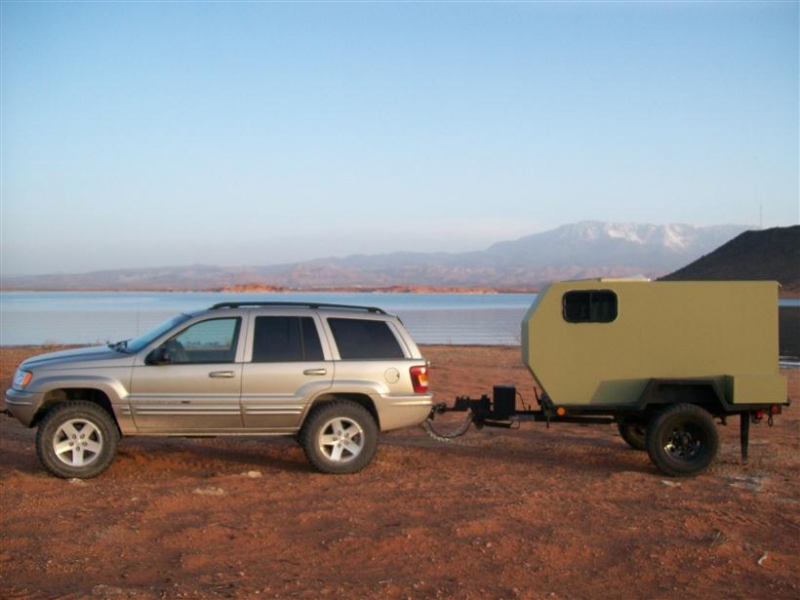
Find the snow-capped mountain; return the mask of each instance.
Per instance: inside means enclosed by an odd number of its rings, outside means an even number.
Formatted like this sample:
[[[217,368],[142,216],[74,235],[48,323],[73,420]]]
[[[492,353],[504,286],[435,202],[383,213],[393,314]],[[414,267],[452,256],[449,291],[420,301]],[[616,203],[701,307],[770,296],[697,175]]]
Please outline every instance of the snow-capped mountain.
[[[517,240],[497,243],[486,250],[486,255],[505,264],[515,264],[536,268],[553,267],[614,268],[632,268],[640,272],[653,274],[674,269],[711,251],[747,229],[743,226],[730,225],[703,227],[681,224],[661,225],[586,221],[560,227],[554,230],[523,237]]]

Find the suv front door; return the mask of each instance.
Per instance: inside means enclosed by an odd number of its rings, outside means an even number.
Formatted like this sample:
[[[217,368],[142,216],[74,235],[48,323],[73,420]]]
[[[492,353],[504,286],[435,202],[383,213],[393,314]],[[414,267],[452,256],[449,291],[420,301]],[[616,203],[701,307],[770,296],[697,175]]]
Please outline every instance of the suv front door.
[[[171,337],[150,353],[133,369],[130,402],[133,418],[138,429],[153,432],[188,433],[206,430],[241,430],[242,422],[239,402],[241,393],[242,371],[241,357],[237,360],[242,319],[235,317],[203,320],[193,324]]]

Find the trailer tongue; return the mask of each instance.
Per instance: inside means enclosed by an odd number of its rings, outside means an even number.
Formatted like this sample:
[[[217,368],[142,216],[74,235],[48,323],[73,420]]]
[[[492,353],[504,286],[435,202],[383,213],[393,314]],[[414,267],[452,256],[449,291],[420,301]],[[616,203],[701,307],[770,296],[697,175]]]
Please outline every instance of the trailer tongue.
[[[772,427],[774,417],[788,404],[786,379],[778,371],[777,284],[773,282],[667,282],[594,280],[551,284],[538,297],[522,322],[522,358],[543,393],[536,395],[538,409],[517,408],[517,389],[509,385],[495,385],[491,399],[486,393],[479,398],[457,397],[453,405],[435,404],[423,426],[434,439],[447,442],[467,433],[469,426],[515,428],[527,420],[549,423],[616,424],[624,440],[636,450],[646,450],[656,467],[668,476],[690,476],[702,473],[712,464],[720,445],[715,421],[725,425],[728,416],[739,415],[742,462],[748,459],[750,424],[765,421]],[[446,429],[435,418],[449,412],[468,412],[462,423]]]

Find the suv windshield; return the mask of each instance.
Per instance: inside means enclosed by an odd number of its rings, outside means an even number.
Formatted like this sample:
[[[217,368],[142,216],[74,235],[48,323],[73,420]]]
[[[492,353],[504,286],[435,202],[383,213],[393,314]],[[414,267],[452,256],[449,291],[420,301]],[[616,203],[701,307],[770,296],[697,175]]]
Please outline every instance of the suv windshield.
[[[190,315],[184,314],[180,314],[162,323],[153,329],[136,338],[131,339],[124,346],[124,350],[130,353],[137,353],[163,334],[192,317]]]

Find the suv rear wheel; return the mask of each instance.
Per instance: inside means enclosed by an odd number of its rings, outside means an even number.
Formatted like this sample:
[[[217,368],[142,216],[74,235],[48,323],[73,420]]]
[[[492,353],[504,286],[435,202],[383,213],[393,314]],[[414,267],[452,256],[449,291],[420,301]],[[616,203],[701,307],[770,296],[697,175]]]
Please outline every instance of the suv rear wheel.
[[[50,473],[63,478],[89,478],[97,476],[107,469],[115,457],[119,440],[119,431],[113,419],[104,408],[92,403],[84,401],[76,401],[58,405],[49,411],[38,427],[36,441],[37,453],[41,462]]]
[[[323,472],[337,474],[354,473],[364,468],[372,459],[376,451],[377,445],[378,428],[374,418],[365,408],[352,402],[344,401],[337,401],[324,404],[312,410],[300,434],[300,442],[309,461],[315,468]]]

